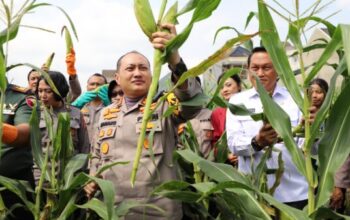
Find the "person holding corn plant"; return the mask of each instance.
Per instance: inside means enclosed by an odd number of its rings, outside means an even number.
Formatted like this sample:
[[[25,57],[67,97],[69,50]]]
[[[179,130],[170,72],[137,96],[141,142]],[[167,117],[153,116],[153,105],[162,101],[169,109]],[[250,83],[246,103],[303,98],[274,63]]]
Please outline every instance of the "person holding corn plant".
[[[249,173],[254,172],[264,155],[264,153],[273,147],[266,161],[266,166],[271,172],[266,174],[268,189],[277,200],[295,208],[302,209],[307,205],[308,193],[308,184],[305,178],[297,169],[293,163],[289,152],[283,143],[277,143],[278,135],[274,129],[268,121],[255,121],[249,116],[234,115],[228,111],[226,121],[228,145],[231,151],[238,156],[238,170],[244,173]],[[230,103],[236,104],[244,104],[251,112],[258,113],[263,112],[262,105],[259,95],[256,89],[257,83],[254,75],[256,74],[266,91],[271,95],[272,99],[289,115],[293,127],[297,126],[303,116],[287,90],[277,84],[277,74],[268,53],[264,47],[258,47],[253,49],[251,54],[248,58],[249,77],[252,83],[255,88],[250,89],[234,95],[230,98]],[[279,153],[281,152],[282,164],[279,159]],[[300,147],[301,141],[296,140]],[[277,182],[279,177],[280,183]]]
[[[2,141],[2,146],[0,164],[0,175],[9,178],[16,180],[23,180],[28,182],[30,186],[34,189],[34,181],[32,168],[33,164],[33,159],[30,146],[30,129],[29,122],[34,102],[33,97],[27,95],[28,89],[17,86],[12,84],[8,84],[5,93],[5,99],[3,108]],[[6,216],[6,219],[33,219],[31,213],[22,206],[18,206],[18,204],[23,204],[21,199],[16,195],[8,190],[1,190],[0,194],[6,208],[9,209],[13,208],[10,216]]]
[[[105,76],[99,73],[95,73],[90,76],[87,82],[87,88],[86,86],[87,91],[77,98],[72,104],[74,106],[81,109],[81,111],[84,115],[84,119],[87,125],[90,143],[91,143],[91,147],[95,141],[95,136],[97,129],[98,122],[102,108],[110,104],[108,97],[108,87],[107,80]],[[92,152],[92,147],[91,150]]]
[[[49,80],[42,75],[38,82],[36,92],[41,104],[41,111],[39,125],[41,136],[41,145],[44,153],[52,153],[48,146],[54,142],[50,138],[50,132],[46,122],[45,106],[48,109],[49,117],[51,117],[53,127],[56,131],[58,122],[59,114],[62,113],[68,112],[70,117],[70,131],[73,147],[72,152],[66,154],[74,155],[80,153],[89,153],[90,142],[89,141],[87,128],[82,114],[79,109],[67,104],[65,99],[69,91],[69,87],[67,81],[62,73],[55,71],[48,71],[47,73],[57,90],[51,87],[48,81]],[[41,175],[41,171],[38,166],[34,165],[34,177],[37,184]],[[69,146],[64,146],[67,147],[67,152],[69,152]]]
[[[152,103],[153,112],[147,127],[147,137],[144,141],[139,170],[138,170],[134,187],[130,183],[130,177],[132,169],[132,163],[121,166],[114,166],[102,173],[102,178],[112,181],[117,192],[115,196],[117,204],[126,200],[135,200],[142,203],[153,204],[164,210],[164,214],[149,208],[134,208],[124,219],[182,219],[182,211],[180,203],[160,196],[150,195],[154,188],[169,180],[177,179],[176,167],[172,160],[173,151],[176,150],[176,136],[177,126],[181,123],[192,118],[201,110],[201,106],[196,107],[190,106],[175,106],[176,101],[170,100],[158,103],[159,99],[153,99]],[[136,153],[137,146],[147,93],[150,89],[151,79],[150,63],[146,57],[137,51],[131,51],[120,57],[117,63],[116,80],[124,93],[124,97],[121,103],[114,103],[102,110],[97,141],[93,155],[90,173],[94,175],[97,169],[107,164],[120,161],[133,161]],[[195,78],[190,78],[173,91],[180,102],[188,100],[203,91]],[[152,44],[156,49],[164,50],[165,46],[176,34],[175,26],[171,24],[165,24],[160,27],[170,32],[156,32],[152,34]],[[187,69],[177,50],[171,53],[167,61],[172,72],[172,80],[175,84],[179,78]],[[94,194],[97,186],[93,183],[86,185],[85,190],[90,197]],[[174,106],[174,110],[169,117],[163,117],[164,113]]]

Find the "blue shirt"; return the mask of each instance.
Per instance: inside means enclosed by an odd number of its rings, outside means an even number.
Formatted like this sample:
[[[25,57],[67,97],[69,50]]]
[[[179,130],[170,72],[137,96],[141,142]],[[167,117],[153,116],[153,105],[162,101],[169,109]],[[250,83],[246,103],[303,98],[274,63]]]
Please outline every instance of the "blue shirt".
[[[256,168],[260,161],[264,153],[264,150],[256,151],[251,147],[251,139],[258,134],[260,129],[264,125],[262,121],[255,121],[249,116],[242,116],[234,115],[229,111],[227,111],[226,123],[228,147],[233,153],[239,157],[238,170],[244,173],[251,173],[251,170]],[[271,169],[278,169],[278,156],[279,152],[282,152],[282,158],[284,162],[284,172],[282,176],[280,184],[275,191],[274,196],[279,202],[293,202],[307,199],[308,191],[308,185],[304,176],[300,174],[295,166],[287,149],[283,143],[274,144],[274,149],[271,158],[268,159],[266,163],[267,167]],[[272,98],[290,117],[292,127],[296,127],[301,119],[302,114],[287,90],[284,88],[276,85]],[[256,113],[261,113],[263,110],[259,95],[254,88],[236,94],[230,98],[230,103],[235,104],[243,104],[250,110]],[[268,186],[271,188],[275,181],[275,174],[267,174]],[[299,147],[301,146],[302,141],[296,140]]]

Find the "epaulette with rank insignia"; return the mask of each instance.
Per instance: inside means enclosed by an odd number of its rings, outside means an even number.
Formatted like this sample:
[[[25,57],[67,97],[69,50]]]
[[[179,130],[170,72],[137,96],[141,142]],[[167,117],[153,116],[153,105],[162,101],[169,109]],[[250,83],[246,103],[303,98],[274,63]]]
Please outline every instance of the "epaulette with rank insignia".
[[[28,93],[30,89],[28,88],[22,87],[15,85],[12,84],[11,87],[12,90],[20,93],[28,94]]]

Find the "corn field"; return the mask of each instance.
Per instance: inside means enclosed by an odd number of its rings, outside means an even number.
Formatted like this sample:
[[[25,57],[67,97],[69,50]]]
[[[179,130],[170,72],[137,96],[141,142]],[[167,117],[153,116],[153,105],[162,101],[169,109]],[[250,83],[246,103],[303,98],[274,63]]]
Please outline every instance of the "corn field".
[[[178,166],[180,179],[164,183],[154,189],[153,194],[182,202],[184,215],[189,219],[324,219],[350,219],[330,209],[328,204],[334,185],[334,175],[350,154],[350,135],[350,103],[347,97],[350,92],[350,68],[350,24],[332,24],[326,19],[318,17],[318,12],[330,3],[315,0],[306,11],[301,11],[298,0],[294,0],[295,10],[287,13],[283,5],[273,8],[268,1],[256,0],[257,11],[247,15],[246,26],[254,19],[259,22],[254,33],[236,32],[221,48],[194,67],[183,73],[175,85],[171,85],[167,94],[172,92],[189,78],[199,76],[216,63],[225,58],[234,46],[243,45],[249,50],[254,41],[260,41],[269,54],[280,80],[288,90],[304,117],[309,118],[310,101],[307,94],[307,90],[310,83],[324,66],[331,66],[334,70],[327,95],[313,123],[305,123],[303,130],[304,143],[302,149],[298,148],[294,140],[295,133],[290,125],[290,118],[272,99],[258,80],[257,90],[265,111],[260,115],[255,115],[242,106],[235,106],[224,101],[219,94],[220,89],[227,78],[242,71],[245,67],[229,69],[222,77],[212,97],[201,95],[186,103],[179,105],[204,106],[211,108],[218,106],[227,108],[235,114],[252,116],[255,120],[268,120],[286,146],[298,171],[306,178],[308,185],[308,206],[303,210],[292,208],[278,201],[270,194],[261,190],[260,185],[253,180],[260,179],[266,170],[245,176],[232,166],[225,164],[227,153],[226,133],[222,136],[217,145],[218,151],[214,161],[213,150],[206,160],[200,152],[195,133],[188,122],[188,136],[182,140],[184,148],[174,152],[173,160]],[[72,142],[69,127],[70,121],[69,114],[65,113],[60,114],[57,129],[53,128],[48,109],[44,110],[45,121],[50,135],[49,147],[54,153],[50,155],[43,153],[40,138],[39,120],[40,116],[40,104],[39,100],[33,109],[30,121],[30,140],[34,162],[42,172],[38,185],[33,190],[26,182],[0,176],[0,188],[10,190],[23,201],[23,206],[37,219],[123,219],[130,209],[141,206],[163,212],[157,207],[135,201],[126,201],[115,206],[115,192],[113,183],[97,176],[113,166],[122,166],[129,162],[116,162],[101,168],[93,177],[82,170],[88,162],[90,155],[86,154],[72,155]],[[162,23],[177,24],[180,16],[185,14],[189,15],[186,25],[169,43],[164,51],[155,50],[153,60],[153,76],[142,120],[142,130],[139,137],[133,168],[130,172],[130,185],[134,184],[138,169],[144,141],[148,134],[146,128],[152,114],[152,98],[156,94],[162,66],[172,51],[179,49],[184,44],[198,22],[209,18],[221,2],[220,0],[189,0],[182,8],[174,0],[170,6],[163,0],[157,19],[153,18],[155,13],[148,0],[134,0],[134,10],[136,19],[146,37],[145,42],[151,38],[152,33],[159,31]],[[53,7],[63,13],[69,23],[63,29],[66,41],[67,53],[73,46],[73,42],[78,36],[74,23],[65,10],[55,5],[33,1],[25,1],[19,11],[12,11],[12,2],[1,1],[1,17],[5,24],[1,26],[0,41],[0,88],[1,94],[0,101],[3,106],[7,85],[6,74],[10,70],[19,66],[27,66],[35,69],[48,79],[47,73],[33,64],[25,63],[9,66],[7,44],[15,38],[20,30],[22,18],[38,9],[43,10],[47,7]],[[330,40],[323,39],[320,43],[305,47],[304,34],[314,23],[328,30]],[[295,48],[293,55],[299,63],[299,82],[289,62],[290,55],[285,52],[285,41]],[[281,39],[272,14],[282,17],[288,32],[286,39]],[[322,54],[310,67],[304,64],[304,54],[322,48]],[[84,186],[93,181],[99,185],[99,191],[95,197],[88,199],[85,195]],[[317,162],[319,168],[312,167],[312,149],[315,139],[319,139]],[[5,219],[11,214],[11,207],[5,207],[0,195],[0,218]],[[59,176],[48,164],[61,164]],[[339,62],[330,64],[327,60],[336,53]],[[53,58],[52,54],[46,61],[48,68]],[[339,88],[336,83],[340,78],[343,82]],[[166,101],[168,95],[163,95],[159,100]],[[318,129],[325,123],[324,132]],[[217,34],[227,28],[219,28]],[[281,214],[276,217],[276,209]],[[3,117],[3,107],[0,116]]]

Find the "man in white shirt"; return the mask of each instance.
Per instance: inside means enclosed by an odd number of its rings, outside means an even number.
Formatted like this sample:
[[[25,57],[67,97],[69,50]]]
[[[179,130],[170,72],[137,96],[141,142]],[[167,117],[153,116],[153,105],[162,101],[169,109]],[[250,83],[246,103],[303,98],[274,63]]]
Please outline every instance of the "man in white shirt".
[[[259,163],[265,151],[265,146],[270,146],[274,144],[274,150],[272,152],[271,157],[267,160],[266,165],[268,169],[278,169],[278,154],[282,151],[282,158],[284,162],[284,171],[282,175],[281,181],[273,196],[279,201],[294,207],[301,209],[307,204],[308,186],[307,182],[304,176],[300,174],[294,164],[288,151],[283,142],[275,144],[278,136],[276,132],[269,123],[259,121],[255,121],[249,116],[242,116],[234,115],[229,111],[227,111],[226,125],[228,142],[228,146],[233,154],[238,155],[239,159],[238,170],[244,173],[251,173],[252,169],[255,169]],[[249,78],[253,84],[254,88],[238,93],[231,97],[229,102],[233,104],[242,104],[255,113],[262,113],[263,109],[258,92],[256,90],[256,82],[253,74],[255,73],[264,87],[274,100],[289,116],[293,127],[297,125],[301,119],[302,115],[289,93],[284,87],[277,85],[277,75],[272,62],[265,48],[261,47],[256,47],[248,58]],[[272,187],[275,181],[275,173],[267,174],[267,179],[268,187]]]

